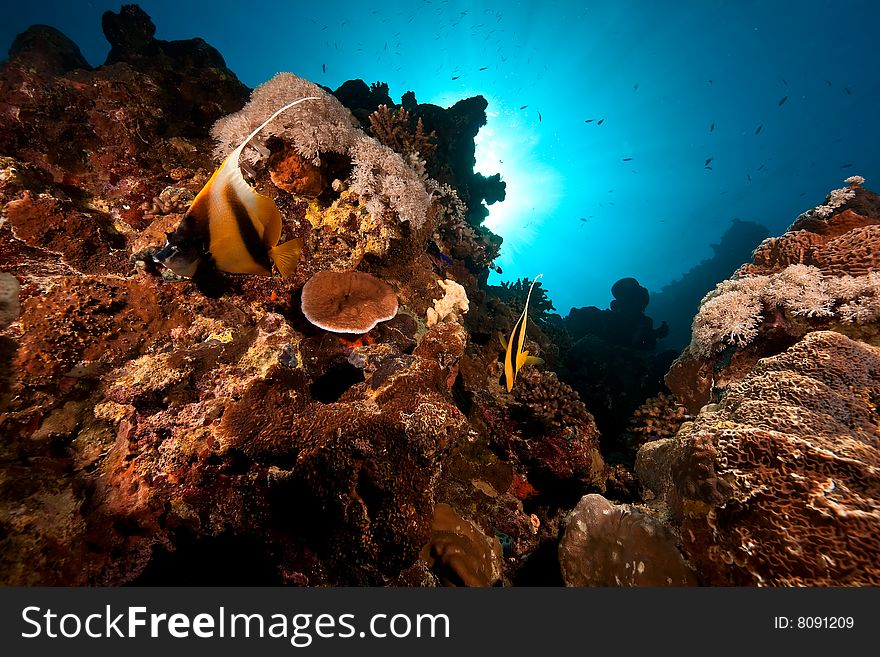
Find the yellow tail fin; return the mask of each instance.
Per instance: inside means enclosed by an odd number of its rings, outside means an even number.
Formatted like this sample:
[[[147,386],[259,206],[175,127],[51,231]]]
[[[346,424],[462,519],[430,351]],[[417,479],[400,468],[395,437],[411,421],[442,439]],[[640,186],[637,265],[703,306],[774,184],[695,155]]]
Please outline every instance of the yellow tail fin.
[[[296,270],[303,246],[303,241],[299,238],[295,238],[275,247],[270,250],[270,256],[280,272],[283,278],[287,278]]]

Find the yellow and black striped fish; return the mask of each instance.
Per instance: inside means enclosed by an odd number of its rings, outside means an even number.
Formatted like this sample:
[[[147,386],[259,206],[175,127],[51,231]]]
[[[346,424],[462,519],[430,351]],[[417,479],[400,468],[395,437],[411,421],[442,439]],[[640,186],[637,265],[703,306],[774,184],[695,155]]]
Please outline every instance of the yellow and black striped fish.
[[[239,160],[244,147],[266,126],[284,111],[307,100],[319,100],[315,97],[304,97],[281,107],[252,132],[237,148],[230,153],[196,197],[175,231],[168,234],[165,246],[154,255],[155,259],[179,275],[192,278],[205,261],[208,254],[218,270],[229,273],[270,275],[273,262],[283,277],[289,276],[296,268],[302,248],[302,239],[296,238],[278,246],[281,233],[281,215],[273,200],[260,194],[246,182],[239,167]]]
[[[507,344],[504,359],[504,373],[508,392],[512,391],[516,376],[523,365],[540,364],[544,362],[541,358],[529,355],[528,351],[523,349],[526,335],[528,305],[533,287],[542,274],[538,274],[532,282],[528,293],[522,314],[514,326]]]

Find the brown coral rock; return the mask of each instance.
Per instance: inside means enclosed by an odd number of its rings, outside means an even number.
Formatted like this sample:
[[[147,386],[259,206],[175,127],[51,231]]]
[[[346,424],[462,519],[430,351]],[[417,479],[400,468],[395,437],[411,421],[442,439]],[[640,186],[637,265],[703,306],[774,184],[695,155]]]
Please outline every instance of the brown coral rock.
[[[501,545],[496,537],[489,538],[473,522],[461,517],[449,504],[441,503],[435,506],[431,529],[431,539],[420,552],[420,559],[431,567],[443,585],[450,586],[487,587],[499,582],[501,575]]]
[[[29,245],[62,254],[64,261],[85,273],[105,273],[109,271],[122,273],[130,269],[126,254],[122,253],[126,242],[123,237],[113,226],[112,220],[106,215],[96,212],[87,213],[73,209],[70,205],[47,196],[36,198],[26,193],[23,198],[9,202],[6,207],[6,213],[15,236]]]
[[[592,494],[583,497],[568,516],[564,533],[559,545],[559,559],[564,581],[567,586],[692,586],[697,584],[697,578],[676,547],[674,536],[662,523],[629,506],[613,504],[600,495]]]
[[[880,584],[880,543],[880,480],[876,475],[880,459],[880,425],[876,409],[880,394],[880,349],[829,331],[817,331],[777,356],[762,359],[741,381],[729,385],[718,407],[707,407],[673,439],[649,443],[639,451],[635,470],[646,484],[652,486],[669,509],[681,533],[683,550],[708,585],[844,586]]]
[[[29,299],[24,305],[21,320],[23,331],[18,359],[23,376],[41,380],[45,377],[63,374],[81,361],[99,360],[106,363],[115,362],[126,356],[136,356],[153,341],[160,328],[167,320],[159,308],[159,292],[153,282],[89,277],[61,279],[48,295]]]

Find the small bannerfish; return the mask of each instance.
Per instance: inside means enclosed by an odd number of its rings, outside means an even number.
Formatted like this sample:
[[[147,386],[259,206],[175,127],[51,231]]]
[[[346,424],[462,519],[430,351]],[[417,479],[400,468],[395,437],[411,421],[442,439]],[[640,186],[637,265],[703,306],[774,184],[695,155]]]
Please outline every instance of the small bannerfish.
[[[296,269],[302,249],[302,240],[297,238],[278,245],[282,228],[281,215],[273,200],[260,194],[246,182],[239,167],[239,159],[244,148],[258,133],[283,112],[307,100],[320,100],[315,97],[305,97],[290,103],[279,109],[248,135],[240,145],[228,155],[196,197],[175,231],[167,234],[166,244],[153,256],[156,260],[180,276],[193,277],[202,265],[211,260],[218,270],[229,273],[270,275],[273,261],[283,277],[287,277]]]
[[[528,293],[522,314],[514,326],[506,346],[504,361],[504,369],[507,391],[511,392],[518,372],[525,364],[540,364],[544,362],[540,357],[529,356],[528,351],[523,349],[525,343],[528,306],[533,287],[542,274],[538,274],[533,280]]]

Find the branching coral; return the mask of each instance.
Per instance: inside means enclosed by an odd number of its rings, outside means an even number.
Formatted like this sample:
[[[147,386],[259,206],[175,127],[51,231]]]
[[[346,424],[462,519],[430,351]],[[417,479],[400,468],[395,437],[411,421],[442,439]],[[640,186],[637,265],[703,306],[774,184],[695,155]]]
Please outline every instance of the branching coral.
[[[369,116],[370,125],[373,135],[384,145],[405,156],[417,155],[424,160],[435,151],[436,146],[431,140],[436,136],[436,132],[426,133],[421,117],[414,124],[410,114],[404,107],[396,108],[393,112],[385,105],[380,105],[378,109]]]
[[[522,312],[532,281],[527,278],[523,278],[511,283],[503,281],[500,286],[494,289],[501,300],[513,306],[517,313]],[[529,304],[529,317],[535,321],[542,323],[547,321],[549,312],[555,309],[542,283],[538,281],[534,286]]]
[[[559,381],[556,374],[552,372],[528,369],[521,372],[514,393],[515,404],[547,428],[551,429],[574,425],[581,425],[591,421],[590,415],[576,391],[566,384]]]
[[[673,437],[684,422],[690,417],[682,404],[678,403],[674,396],[662,393],[649,399],[635,411],[627,429],[626,442],[629,449],[636,449],[645,442]]]

